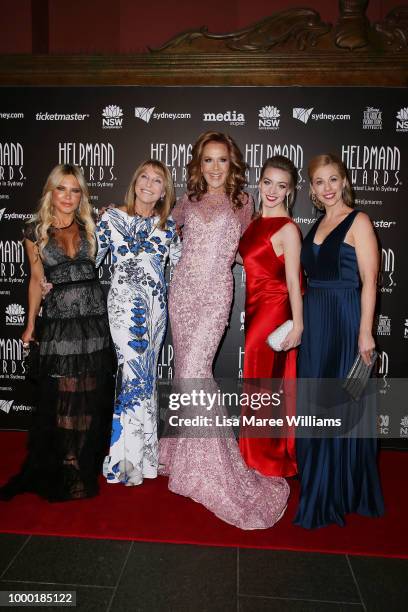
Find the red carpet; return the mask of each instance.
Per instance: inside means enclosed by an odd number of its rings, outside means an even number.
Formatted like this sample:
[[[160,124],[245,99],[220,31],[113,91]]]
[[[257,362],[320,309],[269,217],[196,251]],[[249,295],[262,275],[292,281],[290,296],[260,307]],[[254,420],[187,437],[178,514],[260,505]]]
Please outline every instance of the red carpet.
[[[10,533],[150,541],[218,546],[231,546],[377,556],[408,557],[408,533],[406,519],[406,510],[408,503],[408,453],[392,451],[383,451],[380,462],[387,515],[380,519],[371,519],[350,515],[345,528],[334,526],[313,531],[308,531],[291,524],[297,503],[298,482],[292,483],[292,493],[287,511],[283,519],[272,529],[245,532],[224,523],[200,505],[188,499],[170,493],[167,488],[167,478],[161,477],[152,481],[146,481],[141,487],[131,488],[101,482],[101,493],[97,498],[66,503],[50,504],[30,494],[20,496],[8,503],[0,502],[0,532]],[[17,471],[24,454],[25,433],[0,432],[0,439],[2,456],[0,478],[0,484]]]

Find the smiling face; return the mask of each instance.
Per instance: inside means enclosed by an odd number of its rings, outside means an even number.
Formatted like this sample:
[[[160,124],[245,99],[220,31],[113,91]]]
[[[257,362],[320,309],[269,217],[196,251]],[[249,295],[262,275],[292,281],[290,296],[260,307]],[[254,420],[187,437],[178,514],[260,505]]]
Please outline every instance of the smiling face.
[[[265,168],[265,170],[259,183],[259,191],[262,203],[262,216],[272,216],[286,214],[285,199],[291,192],[291,177],[289,173],[283,170],[271,167]]]
[[[207,184],[207,189],[208,193],[216,194],[225,192],[225,187],[229,172],[230,166],[230,157],[228,148],[225,144],[212,141],[206,144],[203,149],[201,161],[201,172]]]
[[[312,191],[321,203],[326,207],[332,207],[339,203],[343,204],[343,198],[342,191],[346,183],[346,179],[341,177],[338,167],[334,164],[327,164],[329,165],[320,166],[316,169],[312,177],[311,184]]]
[[[73,175],[63,175],[55,188],[52,192],[52,203],[54,215],[62,217],[73,214],[78,208],[81,201],[82,191],[78,181]]]
[[[139,204],[153,208],[160,198],[165,197],[165,183],[163,174],[148,164],[142,170],[135,183],[135,205]]]

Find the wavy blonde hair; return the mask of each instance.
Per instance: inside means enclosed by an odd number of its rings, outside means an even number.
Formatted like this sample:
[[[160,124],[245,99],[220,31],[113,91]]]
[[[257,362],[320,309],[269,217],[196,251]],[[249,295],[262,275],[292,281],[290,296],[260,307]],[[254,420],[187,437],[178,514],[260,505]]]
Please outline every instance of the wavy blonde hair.
[[[201,166],[204,147],[211,142],[223,144],[227,147],[229,155],[230,165],[225,187],[226,195],[228,195],[232,203],[234,209],[242,208],[247,199],[242,197],[243,191],[247,181],[245,176],[246,166],[241,152],[233,139],[228,135],[221,132],[213,131],[208,131],[201,134],[192,149],[192,159],[187,165],[189,177],[187,182],[188,198],[200,201],[205,193],[207,193],[207,184],[202,173]]]
[[[313,192],[312,188],[313,176],[318,168],[327,165],[334,165],[337,169],[341,178],[345,180],[345,185],[342,190],[342,199],[346,205],[352,208],[354,207],[354,199],[350,180],[348,176],[347,169],[342,160],[336,154],[321,154],[312,158],[309,163],[308,170],[308,174],[310,183],[309,190],[309,195],[315,207],[319,210],[324,210],[324,205],[318,200],[317,196],[313,197]]]
[[[126,207],[128,215],[135,216],[135,202],[136,198],[135,189],[135,185],[139,177],[146,168],[150,166],[162,176],[164,180],[164,187],[165,195],[163,199],[159,199],[154,206],[154,210],[160,217],[157,227],[160,229],[165,229],[167,220],[175,200],[175,193],[173,181],[170,172],[165,164],[158,160],[148,159],[140,164],[133,174],[131,181],[125,195],[124,203]]]
[[[89,254],[94,258],[96,250],[95,227],[92,215],[92,209],[89,199],[89,194],[87,185],[83,175],[79,167],[71,164],[61,164],[54,167],[50,173],[43,188],[42,195],[36,213],[28,223],[35,223],[35,229],[36,243],[41,257],[43,251],[49,240],[49,230],[55,219],[52,198],[52,193],[59,185],[63,177],[70,175],[75,177],[81,189],[81,198],[80,203],[74,214],[76,222],[85,230],[87,240],[89,244]]]

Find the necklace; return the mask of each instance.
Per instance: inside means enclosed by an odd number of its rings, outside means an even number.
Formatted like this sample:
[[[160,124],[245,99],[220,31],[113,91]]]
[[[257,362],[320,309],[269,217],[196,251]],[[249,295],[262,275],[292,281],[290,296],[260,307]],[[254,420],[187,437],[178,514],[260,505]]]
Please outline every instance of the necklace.
[[[68,225],[60,227],[59,227],[52,225],[53,229],[60,230],[68,229],[68,228],[72,226],[75,220],[75,216]]]
[[[142,218],[150,218],[155,216],[155,211],[153,207],[153,209],[149,215],[147,215],[147,216],[141,213],[137,210],[136,206],[135,205],[134,210],[135,215],[136,215]]]

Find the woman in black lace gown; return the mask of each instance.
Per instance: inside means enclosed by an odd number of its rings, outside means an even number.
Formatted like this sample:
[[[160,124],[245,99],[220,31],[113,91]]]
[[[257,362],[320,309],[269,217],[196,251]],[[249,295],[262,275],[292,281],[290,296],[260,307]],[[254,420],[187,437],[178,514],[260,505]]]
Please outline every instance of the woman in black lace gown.
[[[96,248],[93,223],[86,184],[79,168],[71,165],[59,165],[52,170],[45,185],[38,210],[24,232],[25,244],[30,264],[29,304],[27,326],[22,336],[25,348],[34,339],[39,342],[39,400],[30,432],[28,454],[20,473],[0,489],[0,499],[9,499],[20,492],[34,492],[51,501],[59,501],[94,496],[98,490],[97,481],[106,447],[112,407],[111,383],[112,379],[111,347],[105,300],[101,287],[96,277],[94,261]],[[40,327],[35,338],[35,322],[41,306],[41,282],[45,275],[53,287],[44,300]]]

